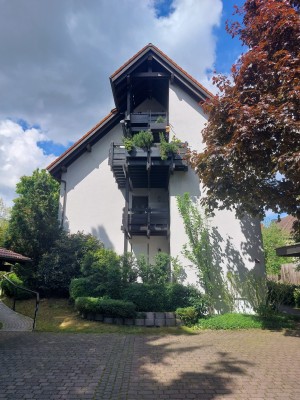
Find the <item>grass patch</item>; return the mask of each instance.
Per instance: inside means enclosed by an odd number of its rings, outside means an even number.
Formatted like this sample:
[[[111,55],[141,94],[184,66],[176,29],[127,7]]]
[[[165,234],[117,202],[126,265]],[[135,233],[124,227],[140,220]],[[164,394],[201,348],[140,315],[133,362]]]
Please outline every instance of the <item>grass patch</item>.
[[[75,310],[73,306],[69,304],[68,299],[53,299],[42,299],[40,303],[35,330],[41,332],[56,332],[79,333],[96,333],[105,334],[109,333],[130,334],[196,334],[191,328],[184,327],[160,328],[153,328],[105,324],[100,322],[90,321],[81,318]],[[34,313],[35,303],[34,299],[17,301],[16,306],[16,311],[32,318]],[[3,299],[3,302],[10,306],[12,305],[10,299]]]
[[[131,334],[156,334],[160,335],[169,334],[197,334],[198,330],[209,329],[217,330],[258,329],[268,329],[273,330],[294,329],[300,326],[300,317],[292,315],[278,314],[263,318],[255,315],[237,314],[230,314],[216,315],[206,318],[200,319],[198,323],[192,328],[185,327],[155,328],[114,325],[82,319],[70,304],[67,299],[50,299],[41,299],[35,331],[44,332],[90,333],[108,334],[108,333]],[[16,311],[33,318],[35,306],[35,299],[16,301]],[[12,303],[11,299],[4,298],[3,302],[11,307]]]
[[[197,329],[229,330],[246,329],[268,329],[273,330],[290,329],[294,329],[297,321],[299,322],[300,318],[295,316],[289,315],[278,314],[272,315],[268,317],[262,317],[255,315],[229,313],[227,314],[219,315],[215,315],[207,318],[201,319],[194,328]]]

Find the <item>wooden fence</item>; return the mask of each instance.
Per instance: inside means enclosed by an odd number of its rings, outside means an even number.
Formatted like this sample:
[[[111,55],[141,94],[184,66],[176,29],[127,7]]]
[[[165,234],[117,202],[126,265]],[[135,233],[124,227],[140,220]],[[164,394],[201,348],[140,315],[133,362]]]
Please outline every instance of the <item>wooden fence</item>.
[[[284,283],[288,283],[296,285],[300,285],[300,271],[296,270],[297,266],[298,265],[294,264],[289,263],[291,264],[285,264],[281,265],[281,271],[279,275],[268,275],[268,279],[272,280],[272,281]]]

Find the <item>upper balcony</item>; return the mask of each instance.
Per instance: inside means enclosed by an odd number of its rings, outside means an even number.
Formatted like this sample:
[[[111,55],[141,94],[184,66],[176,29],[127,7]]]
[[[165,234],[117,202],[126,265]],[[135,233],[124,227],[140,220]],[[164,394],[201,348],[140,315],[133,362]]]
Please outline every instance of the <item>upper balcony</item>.
[[[125,118],[124,123],[124,132],[125,136],[132,135],[140,131],[145,130],[151,130],[154,137],[154,142],[159,142],[159,131],[165,134],[168,129],[168,116],[166,112],[155,112],[149,111],[147,112],[138,112],[132,113]]]
[[[109,157],[109,165],[110,165],[119,188],[125,188],[127,175],[130,181],[131,188],[143,188],[147,187],[158,188],[166,188],[168,185],[169,175],[174,171],[185,171],[188,169],[187,162],[185,158],[187,150],[187,146],[183,142],[178,148],[177,154],[171,153],[167,154],[167,159],[162,160],[160,152],[160,146],[158,143],[153,145],[149,150],[135,147],[130,152],[126,150],[124,145],[112,143],[110,148]]]

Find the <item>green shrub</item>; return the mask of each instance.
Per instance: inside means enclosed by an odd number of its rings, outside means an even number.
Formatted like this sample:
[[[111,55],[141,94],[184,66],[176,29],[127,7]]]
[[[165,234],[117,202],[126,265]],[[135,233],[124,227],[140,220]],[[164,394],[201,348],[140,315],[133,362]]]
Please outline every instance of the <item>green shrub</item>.
[[[1,287],[3,291],[4,294],[9,297],[14,297],[18,300],[28,299],[33,297],[33,294],[30,293],[18,288],[15,289],[15,288],[10,282],[5,279],[3,279],[1,283]],[[13,283],[19,286],[24,287],[24,284],[22,280],[14,273],[13,273],[8,276],[8,277]]]
[[[136,315],[136,306],[131,302],[120,300],[108,299],[104,298],[84,297],[80,297],[75,300],[75,307],[79,312],[96,314],[100,314],[112,317],[127,318],[134,318]]]
[[[89,277],[93,287],[94,293],[97,293],[97,296],[108,296],[117,300],[120,296],[122,285],[122,276],[120,264],[121,260],[119,256],[114,251],[109,249],[101,248],[99,250],[87,253],[84,257],[81,264],[81,271],[85,277]]]
[[[93,284],[93,283],[89,277],[84,277],[80,278],[76,278],[72,280],[70,286],[69,290],[70,296],[71,299],[74,300],[79,297],[84,297],[93,296],[95,293],[95,288]]]
[[[202,297],[198,289],[191,285],[186,286],[178,283],[169,283],[165,285],[166,294],[167,298],[166,311],[174,311],[178,308],[182,308],[194,305],[199,301],[201,301]]]
[[[294,291],[297,287],[296,285],[280,283],[270,281],[267,282],[268,295],[267,299],[267,303],[275,309],[279,309],[277,308],[282,304],[292,306],[296,305],[295,304],[294,295]]]
[[[158,284],[136,283],[136,282],[128,285],[124,288],[122,296],[124,300],[131,301],[136,304],[138,311],[145,311],[143,312],[152,311],[160,312],[169,311],[175,311],[177,308],[181,308],[196,304],[197,301],[201,301],[201,294],[194,286],[186,286],[176,283]]]
[[[294,294],[294,299],[296,307],[300,307],[300,288],[298,287],[299,288],[295,288],[294,291],[293,296]]]
[[[136,306],[138,311],[146,312],[149,311],[166,311],[165,306],[167,303],[167,298],[165,289],[164,285],[158,285],[139,283],[135,282],[126,286],[123,291],[123,296],[122,296],[124,300],[133,302]]]
[[[199,319],[199,315],[197,310],[195,307],[191,306],[188,307],[176,309],[176,315],[180,318],[184,325],[191,326],[197,323]]]

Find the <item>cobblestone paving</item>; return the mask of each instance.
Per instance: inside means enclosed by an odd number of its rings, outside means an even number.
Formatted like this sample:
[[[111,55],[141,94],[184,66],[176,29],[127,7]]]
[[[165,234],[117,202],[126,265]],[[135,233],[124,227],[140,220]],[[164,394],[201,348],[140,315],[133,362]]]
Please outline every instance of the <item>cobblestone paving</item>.
[[[32,319],[28,317],[15,312],[8,307],[1,301],[0,302],[0,321],[2,322],[3,326],[0,332],[5,331],[31,331],[33,326],[33,321]]]
[[[252,331],[208,331],[195,335],[164,336],[144,335],[129,335],[63,334],[28,332],[0,332],[0,399],[29,399],[48,400],[107,399],[120,400],[175,399],[262,400],[295,400],[300,398],[299,366],[300,362],[299,332],[276,332],[251,330]]]

